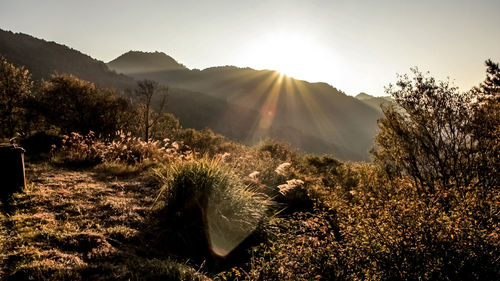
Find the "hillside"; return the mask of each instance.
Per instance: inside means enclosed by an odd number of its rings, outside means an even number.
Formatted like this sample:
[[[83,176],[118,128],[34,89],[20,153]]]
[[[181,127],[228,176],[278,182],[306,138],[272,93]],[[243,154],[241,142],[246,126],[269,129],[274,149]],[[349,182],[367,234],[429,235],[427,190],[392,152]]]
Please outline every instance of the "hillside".
[[[49,42],[24,34],[0,30],[0,55],[4,57],[10,62],[19,66],[25,66],[30,72],[34,80],[48,79],[54,73],[67,73],[92,82],[104,87],[112,87],[121,90],[133,90],[136,86],[136,79],[112,71],[101,61],[92,58],[78,51],[54,42]],[[206,127],[210,128],[217,133],[225,135],[231,139],[246,141],[246,132],[249,132],[253,123],[253,118],[257,113],[242,107],[236,106],[218,98],[198,92],[169,87],[167,106],[167,111],[172,113],[179,119],[182,126],[186,128],[202,129]],[[162,62],[172,63],[168,58]],[[232,116],[232,118],[224,118],[224,116]]]
[[[102,62],[69,47],[53,42],[49,42],[25,34],[6,31],[0,29],[0,55],[4,57],[10,62],[19,66],[25,66],[31,73],[34,80],[47,79],[54,73],[63,73],[72,74],[82,79],[94,82],[102,86],[114,87],[120,89],[125,89],[135,86],[135,80],[127,76],[118,74],[112,71]]]
[[[179,63],[169,56],[163,53],[157,52],[152,53],[148,53],[137,51],[131,51],[124,54],[112,61],[107,64],[112,69],[120,69],[120,72],[124,74],[129,74],[147,72],[163,71],[170,70],[186,70],[187,68]]]
[[[376,120],[382,116],[380,110],[374,108],[355,98],[346,95],[335,88],[325,83],[311,83],[285,76],[270,70],[256,70],[249,68],[240,68],[232,66],[206,68],[202,70],[190,69],[157,71],[130,74],[137,79],[152,79],[172,87],[205,93],[233,104],[248,108],[259,113],[251,133],[251,139],[246,143],[254,143],[263,138],[271,136],[286,140],[307,151],[318,153],[332,153],[343,160],[369,160],[368,151],[372,147],[377,128]],[[130,67],[123,69],[115,66],[121,61],[120,57],[112,61],[108,66],[118,72],[126,72]],[[302,138],[302,136],[311,136],[318,141],[311,142],[311,138]],[[144,61],[148,60],[149,55],[144,54]],[[298,138],[289,132],[297,132]]]
[[[56,77],[28,98],[30,81],[25,72],[1,59],[0,100],[17,108],[1,124],[18,121],[12,132],[2,133],[2,142],[8,142],[13,133],[36,127],[37,134],[21,134],[12,140],[26,149],[24,163],[16,145],[0,145],[1,176],[0,209],[0,280],[12,281],[27,280],[77,281],[82,280],[263,280],[499,280],[500,238],[498,173],[500,113],[500,66],[487,60],[487,78],[473,92],[459,93],[457,88],[416,71],[413,78],[405,76],[389,91],[395,103],[381,120],[373,163],[343,162],[330,155],[308,155],[285,143],[270,139],[252,147],[230,141],[210,132],[179,128],[175,119],[160,121],[165,134],[141,139],[146,127],[128,127],[130,121],[145,121],[150,112],[131,107],[119,109],[127,115],[108,116],[99,112],[112,112],[116,95],[73,77]],[[331,86],[321,83],[303,83],[265,70],[262,75],[273,80],[263,89],[254,90],[258,99],[252,104],[242,102],[243,95],[226,99],[191,91],[177,90],[179,100],[170,98],[168,107],[186,114],[187,120],[215,125],[250,139],[263,132],[302,143],[306,149],[332,149],[324,140],[287,125],[295,121],[293,113],[308,117],[300,109],[304,104],[318,123],[310,123],[328,131],[332,128],[320,104],[332,99]],[[104,130],[109,124],[98,121],[83,129],[78,124],[90,119],[81,112],[104,117],[119,129],[116,135],[93,133]],[[50,93],[50,111],[31,116],[45,96]],[[205,71],[218,73],[231,69],[228,74],[254,71],[222,66]],[[63,123],[49,117],[53,115],[79,117]],[[344,110],[357,109],[346,103]],[[111,100],[96,103],[104,96]],[[23,73],[22,81],[15,78]],[[350,150],[336,147],[341,152]]]
[[[365,93],[361,93],[354,97],[355,98],[375,109],[381,112],[381,107],[386,105],[393,104],[393,100],[388,96],[377,97],[369,95]]]
[[[369,160],[368,151],[373,144],[373,138],[377,130],[376,120],[381,117],[380,112],[324,83],[311,83],[284,76],[269,70],[257,70],[229,66],[208,68],[204,70],[190,70],[169,56],[159,52],[149,53],[135,51],[124,54],[107,65],[80,52],[63,45],[35,38],[29,35],[4,31],[0,31],[0,54],[10,62],[27,67],[35,80],[48,79],[52,73],[68,73],[105,87],[113,87],[120,90],[135,89],[136,79],[153,79],[169,87],[167,110],[177,117],[183,127],[199,129],[206,127],[231,139],[252,145],[268,137],[272,137],[285,140],[307,152],[320,153],[330,153],[344,160]]]

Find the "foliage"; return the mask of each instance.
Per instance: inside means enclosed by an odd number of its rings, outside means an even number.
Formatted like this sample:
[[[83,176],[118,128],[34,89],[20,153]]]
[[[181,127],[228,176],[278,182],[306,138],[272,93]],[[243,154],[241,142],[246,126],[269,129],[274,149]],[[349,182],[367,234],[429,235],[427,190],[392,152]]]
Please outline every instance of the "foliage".
[[[225,152],[223,148],[224,141],[224,137],[216,134],[208,128],[204,128],[203,130],[186,129],[179,132],[178,138],[181,140],[195,152],[202,155],[207,154],[213,156],[219,153]]]
[[[151,131],[151,139],[156,140],[168,138],[171,138],[178,135],[181,128],[179,120],[171,113],[160,113],[158,116],[157,122],[152,126]]]
[[[31,77],[27,69],[23,67],[17,67],[10,63],[4,58],[0,56],[0,122],[2,125],[0,128],[0,137],[6,137],[10,138],[14,137],[16,132],[24,130],[27,126],[21,127],[27,123],[26,116],[27,114],[25,106],[32,93],[32,84]]]
[[[122,125],[130,118],[129,114],[129,103],[124,99],[118,98],[112,90],[103,89],[96,87],[93,83],[82,80],[71,75],[53,75],[49,81],[44,82],[37,98],[37,108],[48,124],[53,125],[61,129],[63,133],[68,134],[72,132],[83,134],[93,131],[98,135],[109,135],[122,128]]]
[[[79,164],[120,163],[131,165],[152,162],[162,162],[167,163],[175,160],[178,158],[190,158],[190,152],[177,142],[171,142],[167,139],[160,141],[145,142],[139,138],[118,131],[113,139],[109,140],[97,138],[93,132],[84,136],[74,132],[69,135],[63,136],[61,148],[53,145],[54,161],[69,164]]]
[[[472,131],[473,139],[477,140],[477,149],[478,158],[477,175],[482,184],[494,188],[500,186],[500,178],[497,176],[500,172],[500,143],[499,139],[500,133],[500,69],[498,64],[489,60],[486,61],[487,69],[487,77],[480,87],[473,90],[478,97],[479,104],[474,114]]]
[[[337,224],[335,214],[327,210],[317,210],[313,213],[305,213],[299,212],[284,218],[275,218],[270,221],[269,227],[272,234],[268,240],[251,249],[251,257],[249,263],[242,266],[237,266],[227,271],[219,273],[214,279],[219,280],[341,280],[345,271],[338,254],[335,242],[337,238],[333,230]]]
[[[385,117],[379,121],[380,131],[376,138],[378,148],[374,154],[377,162],[384,166],[387,172],[394,177],[402,176],[411,178],[413,184],[422,192],[434,193],[444,191],[453,188],[458,191],[463,190],[462,197],[465,192],[465,187],[470,187],[483,189],[494,188],[479,177],[480,154],[489,149],[472,134],[475,123],[482,123],[484,120],[473,120],[482,105],[477,103],[477,95],[474,90],[466,93],[459,93],[456,87],[450,86],[449,82],[437,82],[433,77],[426,77],[414,68],[414,77],[401,76],[397,84],[397,89],[392,85],[387,88],[387,92],[391,94],[402,112],[393,107],[384,108]]]
[[[358,167],[353,169],[357,175],[358,183],[348,194],[334,193],[331,202],[337,208],[342,238],[338,243],[348,279],[365,280],[495,280],[499,273],[495,264],[500,248],[498,233],[500,226],[494,214],[498,212],[498,207],[493,202],[498,201],[499,195],[498,191],[489,193],[484,203],[480,193],[469,187],[466,197],[460,199],[451,192],[459,192],[454,190],[444,194],[421,193],[417,187],[406,181],[402,180],[388,184],[389,180],[378,167]]]
[[[489,76],[482,88],[461,94],[447,82],[437,82],[415,70],[413,80],[403,75],[397,83],[398,90],[391,86],[387,89],[402,110],[391,107],[384,109],[385,118],[380,121],[381,130],[377,138],[376,162],[382,170],[361,169],[357,171],[357,181],[350,197],[339,197],[334,200],[347,219],[343,228],[347,230],[343,235],[348,239],[345,245],[351,252],[352,265],[358,264],[356,271],[359,278],[394,279],[454,280],[458,279],[477,280],[496,280],[500,273],[495,265],[500,247],[499,238],[498,203],[499,193],[496,175],[498,169],[498,136],[481,130],[490,125],[494,132],[498,125],[498,108],[494,107],[497,91],[490,81],[494,81],[495,65],[489,62]]]
[[[2,217],[2,226],[16,227],[16,232],[0,228],[2,243],[9,246],[0,260],[9,266],[7,274],[13,278],[67,279],[99,276],[103,279],[205,278],[198,271],[206,266],[216,280],[499,280],[500,241],[498,172],[500,71],[497,64],[487,61],[487,78],[480,86],[467,93],[461,93],[447,82],[439,82],[415,70],[413,79],[402,76],[396,86],[387,88],[399,106],[384,108],[385,118],[381,120],[374,163],[343,163],[328,155],[303,155],[289,145],[268,139],[254,148],[228,141],[209,130],[181,129],[173,115],[161,113],[151,129],[149,143],[123,131],[108,137],[75,133],[63,137],[61,146],[54,146],[53,160],[65,164],[97,164],[91,177],[81,178],[82,172],[59,169],[53,176],[64,173],[67,178],[50,179],[41,185],[38,178],[25,193],[16,195],[23,199],[22,203],[13,201],[18,214]],[[71,80],[82,90],[83,97],[93,91],[92,84]],[[153,166],[157,176],[155,183],[142,173]],[[53,138],[49,135],[41,135],[31,142]],[[110,179],[110,183],[103,184],[98,178]],[[31,187],[39,188],[38,195],[31,192]],[[115,124],[124,125],[119,116]]]
[[[271,157],[277,159],[284,161],[289,161],[293,160],[297,158],[298,154],[297,150],[287,143],[281,142],[274,139],[266,139],[257,145],[258,150],[265,152],[265,151],[269,152]]]
[[[26,151],[26,153],[33,156],[34,155],[46,154],[50,152],[53,144],[60,145],[61,143],[61,138],[56,132],[46,131],[40,131],[33,134],[20,139],[20,144]]]

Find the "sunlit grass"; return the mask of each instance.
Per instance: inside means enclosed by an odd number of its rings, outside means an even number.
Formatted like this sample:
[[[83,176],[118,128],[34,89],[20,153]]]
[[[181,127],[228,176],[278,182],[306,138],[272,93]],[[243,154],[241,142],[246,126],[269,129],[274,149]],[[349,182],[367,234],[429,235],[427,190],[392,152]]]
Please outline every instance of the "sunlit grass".
[[[210,159],[206,158],[184,162],[179,162],[172,166],[157,170],[157,174],[165,184],[163,188],[163,196],[168,213],[181,212],[195,208],[200,210],[205,231],[211,249],[216,255],[225,256],[253,232],[265,217],[271,202],[264,194],[245,186],[237,176],[217,158]]]

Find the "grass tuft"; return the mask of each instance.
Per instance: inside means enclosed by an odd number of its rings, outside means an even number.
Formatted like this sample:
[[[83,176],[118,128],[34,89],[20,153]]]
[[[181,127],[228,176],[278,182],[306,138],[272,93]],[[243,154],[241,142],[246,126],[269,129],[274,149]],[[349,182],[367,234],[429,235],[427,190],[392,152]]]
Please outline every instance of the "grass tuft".
[[[194,227],[202,231],[211,253],[217,256],[224,256],[228,254],[253,232],[265,217],[271,201],[263,194],[244,185],[236,175],[217,158],[211,159],[205,157],[198,160],[193,160],[185,162],[180,162],[168,168],[157,169],[156,173],[164,184],[159,204],[164,210],[166,216],[177,216],[180,223],[197,221],[199,225]],[[185,230],[192,233],[190,229]]]

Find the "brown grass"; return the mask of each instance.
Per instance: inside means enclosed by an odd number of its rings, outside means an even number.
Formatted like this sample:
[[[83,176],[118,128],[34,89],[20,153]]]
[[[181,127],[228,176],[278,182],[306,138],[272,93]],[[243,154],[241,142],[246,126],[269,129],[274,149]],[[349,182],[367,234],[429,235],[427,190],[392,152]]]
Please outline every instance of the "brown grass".
[[[108,177],[90,170],[69,170],[50,166],[45,163],[27,166],[28,185],[24,193],[15,194],[9,212],[2,212],[0,216],[0,280],[38,280],[42,279],[59,280],[138,280],[164,278],[172,278],[184,280],[203,279],[203,275],[196,273],[193,269],[169,259],[141,255],[149,252],[141,234],[146,228],[147,215],[157,191],[146,173],[126,178]]]

